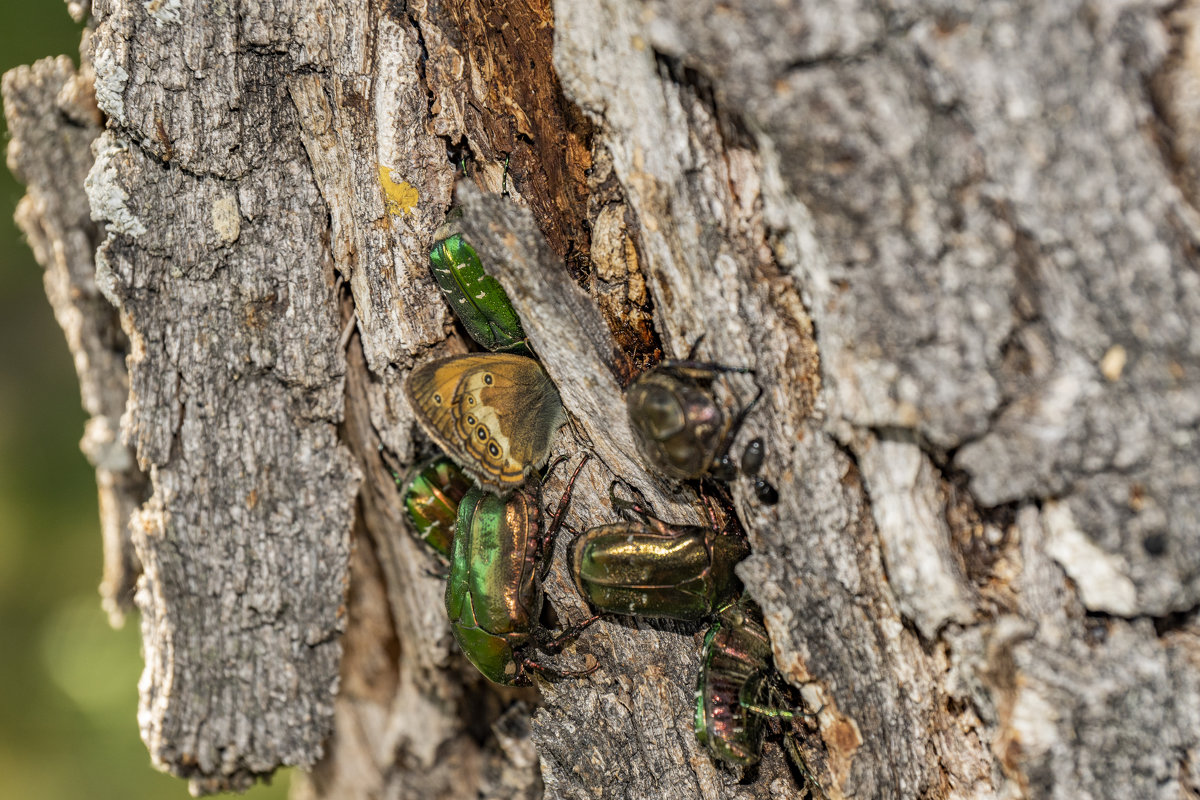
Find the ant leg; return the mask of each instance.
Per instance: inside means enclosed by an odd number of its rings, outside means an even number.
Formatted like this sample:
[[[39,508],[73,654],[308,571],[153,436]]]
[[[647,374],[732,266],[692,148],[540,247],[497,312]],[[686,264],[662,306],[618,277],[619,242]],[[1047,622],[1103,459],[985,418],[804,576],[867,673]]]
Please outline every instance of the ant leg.
[[[709,469],[709,475],[716,480],[726,482],[732,482],[736,477],[737,471],[732,458],[729,454],[729,446],[727,443],[722,454],[715,458]]]

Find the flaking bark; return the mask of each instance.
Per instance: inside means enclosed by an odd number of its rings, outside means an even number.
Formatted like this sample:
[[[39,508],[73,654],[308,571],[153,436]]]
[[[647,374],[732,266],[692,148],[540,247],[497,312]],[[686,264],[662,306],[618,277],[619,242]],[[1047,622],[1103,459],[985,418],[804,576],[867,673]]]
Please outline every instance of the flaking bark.
[[[90,422],[84,448],[98,469],[106,542],[105,603],[119,614],[137,575],[147,662],[140,720],[154,761],[205,791],[239,787],[285,763],[311,768],[294,790],[301,797],[800,797],[804,790],[773,741],[741,784],[696,745],[690,723],[701,626],[605,618],[557,658],[566,666],[599,665],[593,677],[518,692],[489,686],[453,651],[433,562],[406,530],[396,479],[427,450],[401,392],[413,363],[466,347],[426,271],[426,253],[456,196],[465,233],[505,285],[574,422],[560,432],[555,453],[592,453],[567,520],[573,529],[614,520],[606,488],[618,474],[647,493],[666,519],[700,521],[695,495],[650,474],[634,448],[620,391],[642,369],[703,339],[698,356],[756,370],[722,383],[733,401],[766,390],[733,448],[763,435],[780,504],[764,507],[740,478],[731,495],[754,552],[738,571],[765,612],[778,666],[817,714],[800,745],[829,798],[1180,797],[1199,791],[1200,385],[1196,2],[994,2],[971,12],[943,2],[641,3],[618,0],[516,5],[316,1],[238,5],[96,1],[81,70],[58,58],[5,76],[11,166],[31,187],[17,216],[47,274],[47,290],[75,356]],[[587,614],[565,574],[562,540],[546,587],[559,625]],[[563,468],[547,484],[546,506],[562,492]]]

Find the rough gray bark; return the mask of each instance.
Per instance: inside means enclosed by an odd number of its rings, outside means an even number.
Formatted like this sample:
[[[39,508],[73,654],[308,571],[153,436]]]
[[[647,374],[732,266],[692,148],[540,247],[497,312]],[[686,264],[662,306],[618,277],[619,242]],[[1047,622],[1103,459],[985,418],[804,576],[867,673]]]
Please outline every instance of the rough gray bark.
[[[690,710],[700,628],[603,619],[560,658],[600,664],[592,678],[542,685],[540,697],[487,686],[452,650],[430,560],[406,533],[394,478],[424,447],[400,390],[409,368],[430,353],[463,349],[423,264],[458,180],[464,230],[504,282],[575,423],[561,432],[557,452],[594,451],[569,516],[575,528],[613,519],[604,494],[613,474],[644,488],[671,519],[699,518],[693,499],[648,474],[633,448],[619,390],[640,368],[705,336],[701,356],[752,367],[767,392],[735,445],[762,434],[781,504],[763,507],[743,479],[732,490],[754,550],[739,572],[766,613],[779,667],[820,713],[802,747],[830,797],[1183,797],[1199,792],[1200,407],[1197,2],[994,2],[972,12],[944,2],[641,3],[607,0],[493,9],[470,4],[303,2],[228,5],[97,1],[88,53],[105,132],[89,99],[90,67],[47,61],[5,77],[11,163],[31,187],[19,217],[47,274],[48,293],[76,354],[90,426],[109,543],[105,593],[114,610],[136,571],[148,662],[140,720],[154,761],[206,790],[240,786],[284,763],[312,767],[300,797],[538,796],[619,797],[800,797],[775,743],[742,784],[695,746]],[[583,616],[559,555],[547,590],[560,622]],[[117,419],[138,466],[116,441]],[[86,179],[94,229],[79,195]]]

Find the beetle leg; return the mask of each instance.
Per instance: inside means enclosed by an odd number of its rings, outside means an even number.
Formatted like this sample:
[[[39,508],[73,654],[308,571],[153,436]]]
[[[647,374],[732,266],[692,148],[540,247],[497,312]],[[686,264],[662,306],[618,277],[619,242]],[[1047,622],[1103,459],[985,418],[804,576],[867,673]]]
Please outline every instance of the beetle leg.
[[[655,518],[654,510],[641,491],[637,489],[623,479],[618,477],[610,483],[609,492],[610,501],[614,509],[619,512],[624,511],[629,511],[645,520]],[[622,484],[628,488],[630,492],[636,499],[631,501],[618,498],[615,493],[615,488],[618,483]]]
[[[703,490],[703,483],[699,488],[698,494],[706,510],[709,520],[712,529],[717,532],[723,532],[723,528],[718,524],[715,511],[711,500]]]
[[[808,718],[816,718],[824,706],[816,712],[809,712],[792,709],[778,708],[747,703],[739,703],[740,707],[749,712],[766,717],[770,717],[787,720],[791,720],[797,717]]]
[[[520,663],[522,669],[529,669],[537,672],[549,680],[556,680],[566,678],[576,678],[585,677],[595,672],[600,667],[599,662],[589,668],[581,670],[564,670],[548,666],[525,656]]]
[[[586,452],[570,478],[549,525],[541,537],[539,545],[540,552],[549,553],[554,540],[565,519],[565,515],[574,487],[576,480],[584,466],[592,458],[590,453]],[[542,569],[543,577],[549,566],[549,559],[545,559]]]
[[[561,524],[561,515],[565,511],[564,504],[569,499],[575,478],[590,456],[585,454],[569,483],[558,510],[553,518],[550,526],[544,534],[539,530],[537,541],[537,563],[539,563],[538,576],[544,580],[549,571],[551,564],[546,554],[550,552],[549,547],[557,530],[557,526]],[[568,458],[565,454],[557,457],[548,465],[545,471],[544,482],[558,465],[564,462]]]
[[[568,456],[564,454],[557,457],[547,465],[543,472],[542,481],[545,482],[556,467],[568,458]]]
[[[802,789],[807,789],[809,797],[813,800],[826,800],[827,797],[812,770],[807,763],[795,741],[794,736],[789,733],[783,737],[783,748],[802,780]]]
[[[659,362],[659,366],[672,369],[692,371],[696,373],[711,373],[706,377],[692,376],[697,379],[710,381],[715,379],[716,374],[721,373],[756,374],[755,368],[750,367],[734,366],[713,362],[692,360],[689,356],[689,359],[665,359]]]
[[[599,619],[600,615],[593,615],[593,616],[579,623],[569,626],[553,638],[545,642],[539,642],[539,648],[547,652],[554,653],[559,652],[567,644],[576,638],[588,627]]]

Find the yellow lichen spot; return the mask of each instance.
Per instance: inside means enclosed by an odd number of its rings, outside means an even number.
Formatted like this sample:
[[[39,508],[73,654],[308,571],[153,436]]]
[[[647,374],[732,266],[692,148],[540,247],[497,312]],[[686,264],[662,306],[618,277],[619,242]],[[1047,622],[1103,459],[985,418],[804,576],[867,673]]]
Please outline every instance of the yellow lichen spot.
[[[1111,382],[1119,380],[1126,364],[1127,356],[1125,349],[1120,344],[1111,346],[1100,361],[1100,369],[1104,377]]]
[[[398,175],[390,168],[384,165],[378,166],[380,184],[384,192],[386,212],[392,215],[403,215],[414,209],[419,200],[419,193],[417,189],[406,181],[400,180]]]

